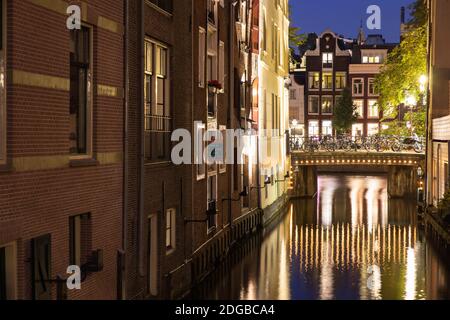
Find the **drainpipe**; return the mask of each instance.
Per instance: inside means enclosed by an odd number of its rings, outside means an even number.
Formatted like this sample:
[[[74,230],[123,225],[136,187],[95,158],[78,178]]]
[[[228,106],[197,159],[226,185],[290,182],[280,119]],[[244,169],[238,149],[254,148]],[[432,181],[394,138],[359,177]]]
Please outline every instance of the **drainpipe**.
[[[138,82],[139,86],[138,93],[139,91],[138,103],[139,119],[140,141],[138,153],[139,155],[139,167],[138,182],[139,186],[137,226],[138,232],[137,246],[138,254],[138,273],[141,277],[145,276],[144,265],[144,242],[144,233],[143,229],[144,223],[144,165],[145,149],[144,144],[145,140],[144,125],[144,100],[143,102],[144,92],[143,76],[144,70],[144,43],[145,39],[144,24],[144,13],[145,7],[144,0],[140,0],[140,4],[139,27],[139,53],[138,72],[140,77]]]
[[[430,204],[430,199],[432,203],[432,200],[428,191],[431,189],[430,183],[432,175],[431,171],[432,167],[432,157],[433,153],[432,136],[432,117],[431,100],[430,102],[431,94],[430,94],[432,79],[431,54],[432,46],[432,20],[431,16],[433,12],[432,11],[432,0],[427,0],[428,18],[428,41],[427,45],[428,49],[428,56],[427,71],[428,75],[427,98],[427,107],[426,130],[426,158],[424,172],[425,172],[424,183],[424,190],[425,208],[427,209]]]
[[[127,240],[128,232],[127,234],[128,218],[128,127],[129,89],[129,8],[128,10],[129,0],[125,0],[124,5],[125,24],[124,37],[124,82],[125,86],[124,99],[124,113],[123,143],[123,205],[122,228],[122,243],[123,253],[127,252],[128,243]],[[123,283],[122,294],[123,299],[126,299],[126,264],[125,262],[125,272],[122,282]]]

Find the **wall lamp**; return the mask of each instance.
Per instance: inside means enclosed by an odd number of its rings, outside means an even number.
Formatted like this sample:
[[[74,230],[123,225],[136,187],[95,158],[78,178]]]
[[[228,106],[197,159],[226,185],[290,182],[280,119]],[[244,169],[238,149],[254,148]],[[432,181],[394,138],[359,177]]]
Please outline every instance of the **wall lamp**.
[[[274,181],[277,183],[282,182],[284,182],[290,178],[290,172],[288,171],[286,175],[285,175],[283,180],[278,180]]]
[[[239,193],[239,197],[235,199],[231,198],[222,198],[222,201],[225,201],[236,202],[241,200],[241,198],[249,196],[249,188],[245,186],[243,191]]]
[[[253,187],[251,187],[251,190],[256,190],[254,189],[260,190],[265,189],[267,186],[272,184],[272,180],[271,177],[266,177],[265,181],[264,182],[264,186],[262,187],[257,187],[259,186]]]

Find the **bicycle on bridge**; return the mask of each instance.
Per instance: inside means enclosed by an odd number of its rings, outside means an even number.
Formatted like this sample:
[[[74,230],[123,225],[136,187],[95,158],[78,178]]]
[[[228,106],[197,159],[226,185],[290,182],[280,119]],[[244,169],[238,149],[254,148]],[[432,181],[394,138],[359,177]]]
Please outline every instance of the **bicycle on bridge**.
[[[290,139],[290,146],[292,151],[305,152],[305,153],[324,152],[356,152],[360,151],[373,152],[380,152],[391,151],[396,153],[413,151],[417,153],[424,153],[425,148],[424,139],[417,136],[408,137],[398,136],[376,135],[365,137],[360,136],[342,135],[336,137],[329,135],[324,135],[322,136],[304,137],[292,136]]]

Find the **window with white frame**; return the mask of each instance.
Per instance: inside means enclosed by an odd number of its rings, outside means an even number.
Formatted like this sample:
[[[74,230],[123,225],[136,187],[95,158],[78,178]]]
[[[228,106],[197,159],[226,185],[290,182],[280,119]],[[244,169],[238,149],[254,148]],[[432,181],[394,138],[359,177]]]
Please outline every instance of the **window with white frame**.
[[[165,235],[166,250],[170,253],[174,251],[176,247],[176,210],[173,208],[166,210],[166,214],[165,218],[166,222]]]
[[[205,53],[206,47],[206,31],[203,27],[199,27],[199,44],[198,65],[198,83],[199,87],[204,88],[205,86],[205,77],[206,51]]]
[[[197,139],[196,145],[198,146],[198,150],[194,150],[195,164],[196,162],[197,168],[197,180],[201,180],[205,178],[206,174],[206,165],[204,157],[204,151],[205,145],[204,138],[206,130],[205,128],[205,124],[199,122],[195,124],[195,139]]]
[[[359,99],[357,100],[353,100],[353,103],[356,108],[355,113],[356,115],[357,113],[358,118],[364,118],[364,100],[359,100]]]
[[[308,124],[308,133],[309,137],[314,137],[319,135],[319,129],[320,131],[319,125],[319,121],[315,120],[310,120]]]
[[[367,125],[368,131],[368,136],[373,136],[379,134],[379,124],[377,123],[370,123]]]
[[[92,73],[93,67],[92,28],[82,25],[81,29],[71,31],[70,60],[70,129],[69,137],[70,143],[70,154],[75,156],[80,155],[88,155],[92,154],[92,87],[93,77]]]
[[[309,74],[308,81],[309,89],[312,90],[319,90],[320,88],[320,73],[318,72],[310,72]]]
[[[298,90],[294,89],[291,89],[290,92],[290,100],[296,100],[296,91]]]
[[[322,121],[322,135],[327,136],[329,136],[333,134],[332,121],[330,120],[326,120]]]
[[[319,112],[319,96],[309,96],[308,101],[308,113],[311,114],[318,114]]]
[[[16,296],[17,292],[17,268],[16,246],[14,242],[14,244],[0,245],[0,301],[7,300],[14,300],[18,297]]]
[[[376,100],[368,100],[368,117],[371,118],[379,118],[379,112],[378,101]]]
[[[370,96],[374,96],[378,94],[376,88],[375,80],[374,78],[370,78],[369,80],[368,78],[368,93]]]
[[[7,119],[6,111],[7,107],[6,102],[6,81],[7,77],[6,68],[6,61],[7,53],[6,46],[7,42],[6,39],[7,35],[6,28],[7,30],[6,17],[7,19],[6,13],[7,9],[6,4],[7,0],[2,0],[0,3],[0,7],[1,11],[0,16],[1,22],[0,27],[1,25],[0,38],[1,36],[0,45],[0,165],[6,163],[7,156],[6,149],[6,145],[7,141],[6,138],[7,132],[6,117]]]
[[[364,132],[364,125],[359,123],[357,124],[353,124],[352,127],[352,136],[355,137],[359,137],[363,136]]]
[[[267,52],[267,28],[266,15],[265,10],[263,10],[262,27],[262,28],[261,47],[264,52]]]
[[[76,265],[82,267],[86,265],[91,254],[92,248],[92,223],[90,214],[85,214],[74,216],[69,218],[69,235],[70,261],[71,265]]]
[[[323,53],[322,56],[322,60],[323,68],[332,68],[333,64],[333,53],[329,52],[331,53]]]
[[[322,114],[333,114],[333,97],[331,96],[322,96],[322,100],[321,111]]]
[[[352,80],[352,91],[354,96],[363,96],[364,94],[364,79],[360,78],[356,78]]]

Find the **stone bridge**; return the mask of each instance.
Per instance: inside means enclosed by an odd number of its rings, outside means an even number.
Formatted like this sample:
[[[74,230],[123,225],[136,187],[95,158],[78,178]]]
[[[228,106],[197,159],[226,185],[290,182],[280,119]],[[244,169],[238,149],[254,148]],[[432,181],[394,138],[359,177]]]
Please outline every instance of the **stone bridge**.
[[[291,160],[293,176],[291,180],[293,197],[314,197],[317,193],[317,178],[320,173],[342,173],[340,172],[355,174],[385,174],[388,178],[388,193],[391,198],[410,197],[415,197],[422,182],[419,176],[420,171],[424,172],[425,162],[425,154],[421,153],[407,152],[365,152],[361,151],[353,152],[311,152],[293,151],[291,154]]]

